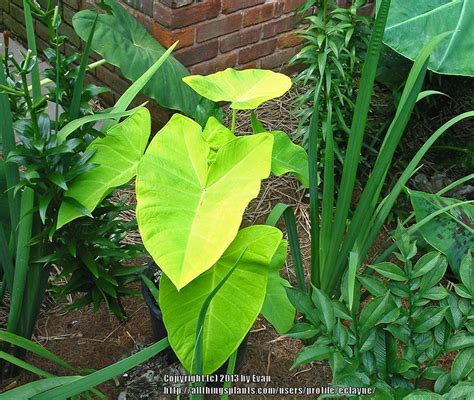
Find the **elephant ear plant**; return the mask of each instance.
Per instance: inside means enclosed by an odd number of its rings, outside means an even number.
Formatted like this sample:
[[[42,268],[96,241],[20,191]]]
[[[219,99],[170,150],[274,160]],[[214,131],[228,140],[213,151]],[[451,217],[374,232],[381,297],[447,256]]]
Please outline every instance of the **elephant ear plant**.
[[[5,174],[4,189],[0,194],[1,213],[0,240],[2,295],[8,293],[10,305],[6,331],[28,338],[32,334],[45,293],[53,264],[60,268],[62,277],[69,278],[62,295],[81,291],[87,294],[76,303],[78,307],[92,302],[96,308],[102,300],[120,317],[124,317],[120,305],[120,296],[130,294],[126,285],[140,274],[134,269],[120,269],[122,261],[133,256],[134,250],[120,243],[124,230],[117,227],[113,220],[119,207],[105,200],[116,187],[127,183],[134,177],[137,165],[145,149],[150,132],[150,114],[143,106],[127,111],[129,104],[168,57],[174,46],[164,53],[142,77],[129,87],[113,108],[94,115],[87,103],[91,88],[83,85],[94,30],[91,31],[79,66],[74,68],[59,52],[65,38],[57,33],[60,25],[59,7],[42,8],[36,3],[25,1],[24,7],[29,49],[21,63],[7,52],[0,62],[0,94],[1,142],[3,159],[1,172]],[[56,62],[45,72],[50,77],[41,81],[32,18],[32,10],[50,28],[52,49],[45,50]],[[110,120],[109,128],[101,132],[94,124],[101,120]],[[51,85],[48,97],[42,95],[42,84]],[[8,357],[3,352],[1,357],[11,363],[22,364],[15,358]],[[79,217],[92,216],[93,212],[96,219],[81,218],[72,226],[67,223]],[[53,112],[48,114],[46,108],[48,98],[53,102]],[[12,104],[24,104],[27,112],[20,108],[11,107]],[[73,87],[69,85],[71,76],[75,76]],[[6,343],[3,350],[12,350]],[[33,86],[27,85],[30,77]],[[21,351],[15,355],[22,357]]]
[[[266,132],[243,136],[234,136],[238,110],[253,110],[268,100],[283,95],[291,86],[290,79],[281,74],[263,70],[238,71],[229,69],[207,76],[189,76],[183,80],[202,96],[216,102],[227,101],[233,113],[231,128],[227,128],[211,116],[203,129],[197,122],[176,113],[168,123],[152,140],[138,168],[136,185],[138,226],[145,246],[162,272],[157,301],[161,309],[170,344],[185,368],[192,373],[210,374],[220,367],[230,356],[235,357],[236,350],[250,329],[263,307],[264,316],[287,329],[293,324],[295,310],[285,297],[279,270],[286,257],[287,245],[278,229],[267,225],[257,225],[240,229],[244,212],[250,201],[258,195],[262,181],[273,171],[277,176],[290,171],[307,184],[307,159],[305,151],[292,143],[284,133]],[[279,304],[285,308],[283,322],[279,312]],[[303,157],[296,160],[295,153]]]

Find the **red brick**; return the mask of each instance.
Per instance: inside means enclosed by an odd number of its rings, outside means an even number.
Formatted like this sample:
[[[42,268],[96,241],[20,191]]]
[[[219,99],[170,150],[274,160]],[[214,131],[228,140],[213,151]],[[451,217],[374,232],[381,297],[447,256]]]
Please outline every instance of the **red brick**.
[[[274,11],[274,16],[275,18],[279,17],[284,13],[284,9],[286,1],[287,0],[278,0],[275,2]]]
[[[221,0],[207,0],[203,2],[196,3],[192,5],[176,9],[172,9],[167,6],[155,1],[154,6],[154,19],[162,25],[172,29],[184,27],[209,19],[217,17],[220,12],[221,6]]]
[[[223,0],[223,13],[227,14],[238,10],[247,8],[264,3],[266,1],[264,0]]]
[[[297,48],[289,48],[275,53],[263,58],[261,58],[260,63],[261,68],[268,69],[273,69],[278,68],[287,63],[288,60],[296,54],[300,50]]]
[[[96,75],[99,80],[108,87],[121,94],[127,90],[130,85],[130,82],[126,80],[122,77],[118,71],[112,72],[107,69],[103,67],[99,67],[96,71]]]
[[[268,38],[276,35],[280,33],[292,30],[296,25],[298,20],[298,16],[294,15],[289,15],[274,21],[271,21],[265,24],[262,29],[262,38]]]
[[[243,65],[240,65],[236,68],[240,70],[247,69],[254,69],[259,67],[259,63],[258,61],[254,61]]]
[[[277,48],[281,49],[286,48],[295,47],[299,45],[303,42],[303,39],[295,32],[288,32],[278,37],[277,44]]]
[[[233,52],[223,55],[221,55],[211,60],[192,66],[190,70],[192,74],[207,75],[219,71],[223,70],[230,67],[234,67],[237,62],[237,52]]]
[[[286,0],[284,6],[284,12],[287,13],[292,12],[298,9],[301,5],[305,3],[306,0]]]
[[[228,15],[199,25],[197,29],[197,41],[201,42],[239,30],[241,26],[242,22],[242,16],[239,12],[234,14]]]
[[[251,27],[252,28],[243,29],[238,32],[224,37],[220,39],[220,52],[227,52],[236,48],[243,47],[249,44],[254,43],[258,41],[261,35],[261,26]]]
[[[210,59],[216,56],[218,52],[218,40],[208,42],[188,48],[180,50],[173,54],[176,58],[186,66],[190,66]]]
[[[246,26],[254,25],[268,20],[272,18],[274,14],[274,3],[268,3],[262,5],[250,8],[245,10],[244,13],[243,25]]]
[[[149,0],[121,0],[126,3],[135,9],[151,17],[153,16],[153,2]]]
[[[179,42],[176,49],[184,48],[190,46],[194,44],[195,28],[191,27],[171,31],[168,29],[163,27],[157,23],[153,23],[152,28],[152,34],[157,41],[165,47],[168,48],[179,39]]]
[[[276,48],[276,44],[277,40],[275,38],[270,40],[264,41],[243,49],[239,51],[239,64],[245,64],[249,62],[257,59],[272,53]]]

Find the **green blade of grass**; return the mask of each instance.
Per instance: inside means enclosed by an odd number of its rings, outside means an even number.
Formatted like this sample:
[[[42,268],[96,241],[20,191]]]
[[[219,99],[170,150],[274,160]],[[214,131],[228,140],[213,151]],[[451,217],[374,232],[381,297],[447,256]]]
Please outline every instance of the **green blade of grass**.
[[[247,248],[245,248],[241,253],[230,270],[227,273],[221,281],[216,286],[207,297],[203,303],[198,318],[196,330],[196,340],[194,350],[192,366],[192,373],[196,375],[202,375],[203,359],[202,355],[203,351],[203,334],[204,324],[208,309],[210,305],[212,300],[225,283],[230,277],[237,267],[240,261],[246,252]],[[199,395],[200,396],[194,398],[203,398]]]
[[[15,332],[21,315],[20,314],[24,297],[25,286],[28,272],[29,264],[30,247],[29,243],[31,238],[33,217],[31,211],[33,207],[34,194],[33,190],[29,188],[25,188],[21,196],[20,221],[18,232],[18,236],[15,266],[15,270],[12,290],[10,294],[11,302],[7,325],[8,332]]]
[[[91,389],[121,374],[151,358],[169,347],[168,339],[164,338],[158,342],[135,354],[102,369],[68,383],[42,393],[31,397],[31,400],[40,400],[63,399],[71,397]]]
[[[128,107],[133,100],[137,95],[154,75],[165,61],[167,60],[173,50],[177,46],[178,42],[176,42],[166,50],[166,51],[148,70],[127,89],[116,103],[113,109],[113,112],[124,112]]]
[[[368,112],[371,100],[375,78],[383,41],[383,35],[390,5],[390,0],[381,0],[368,48],[367,53],[362,72],[354,113],[344,164],[343,172],[336,207],[333,228],[332,242],[327,259],[327,263],[326,270],[331,272],[341,245],[344,235],[355,183],[356,175],[360,159],[360,153],[363,141]],[[329,279],[326,274],[325,281]]]
[[[0,394],[0,400],[29,400],[35,396],[42,393],[54,388],[74,381],[81,378],[80,376],[67,376],[63,377],[55,377],[43,379],[23,385],[14,389],[8,391],[4,393]]]
[[[25,26],[27,35],[27,39],[28,47],[31,51],[33,56],[37,56],[37,51],[35,35],[34,26],[30,5],[28,0],[23,0],[23,7],[25,19]],[[31,72],[32,92],[34,101],[38,100],[41,96],[40,74],[38,58]]]
[[[234,374],[236,363],[238,350],[234,351],[229,359],[227,368],[226,372],[226,376],[231,376]],[[232,382],[229,380],[230,381],[225,381],[223,388],[229,388],[232,386]],[[220,400],[228,400],[229,396],[228,393],[223,393],[225,394],[221,395]]]
[[[332,107],[330,102],[328,102],[328,112],[326,124],[326,143],[324,161],[323,192],[321,220],[320,254],[320,277],[321,281],[326,272],[326,259],[331,245],[332,235],[333,212],[334,202],[334,143],[332,125]]]
[[[113,112],[113,110],[108,110],[107,112],[84,116],[75,120],[70,122],[61,129],[58,133],[58,143],[61,144],[66,140],[68,136],[85,124],[92,122],[103,120],[112,119],[118,120],[118,119],[123,117],[128,116],[134,113],[140,108],[144,106],[144,104],[127,111],[119,112]]]
[[[10,332],[0,330],[0,340],[22,348],[43,358],[54,363],[59,366],[71,371],[76,372],[76,369],[66,362],[42,346],[34,342],[23,337],[17,335]]]
[[[411,71],[395,116],[384,139],[373,169],[358,203],[347,233],[343,241],[342,246],[336,260],[335,267],[335,273],[325,276],[325,290],[331,291],[335,288],[338,279],[342,274],[345,262],[349,253],[358,237],[364,237],[366,232],[371,229],[367,221],[373,215],[385,178],[402,135],[405,130],[423,84],[429,57],[430,51],[426,51],[418,59],[415,63]]]
[[[80,110],[81,100],[85,75],[88,67],[88,60],[91,48],[92,41],[94,36],[98,15],[97,15],[94,21],[87,41],[82,56],[81,62],[78,73],[77,77],[74,84],[73,95],[71,102],[70,115],[71,120],[75,120],[79,116]]]
[[[376,238],[386,219],[397,199],[401,191],[406,184],[418,165],[436,140],[457,123],[467,118],[474,118],[474,111],[470,111],[459,115],[448,121],[435,131],[417,152],[404,171],[390,192],[379,212],[374,215],[373,220],[370,224],[371,228],[365,238],[357,243],[361,248],[361,254],[365,257],[371,245]],[[438,193],[440,195],[445,193],[460,183],[469,180],[469,176],[456,181]],[[471,179],[474,174],[471,174]]]
[[[10,250],[9,251],[8,241],[6,237],[4,229],[2,224],[0,222],[0,261],[2,268],[3,274],[3,278],[6,283],[9,292],[11,293],[13,287],[14,271],[14,267]]]
[[[2,351],[0,351],[0,358],[5,360],[10,363],[15,365],[40,377],[46,378],[53,377],[54,375],[41,369],[30,364],[16,357]]]
[[[16,148],[14,131],[13,128],[13,118],[10,107],[9,98],[6,93],[0,93],[0,122],[0,136],[4,159],[6,159],[9,153]],[[17,227],[19,220],[19,208],[20,210],[19,198],[15,198],[13,190],[7,190],[11,227]],[[19,173],[16,164],[12,163],[6,163],[4,167],[7,188],[12,188],[19,182]],[[0,84],[6,84],[6,77],[4,69],[4,64],[0,62]],[[16,239],[15,235],[12,236]]]
[[[295,216],[292,207],[282,203],[278,203],[273,209],[267,218],[265,224],[275,226],[280,218],[283,216],[287,232],[293,264],[297,281],[297,287],[301,290],[305,292],[307,291],[305,280],[304,267],[302,259],[300,245]]]

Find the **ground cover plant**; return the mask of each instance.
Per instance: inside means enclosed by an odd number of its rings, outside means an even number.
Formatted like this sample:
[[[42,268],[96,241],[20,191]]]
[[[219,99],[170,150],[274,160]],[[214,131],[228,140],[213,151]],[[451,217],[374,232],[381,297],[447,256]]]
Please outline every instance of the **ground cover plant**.
[[[53,48],[45,53],[53,67],[46,72],[54,105],[54,117],[45,114],[46,98],[41,97],[35,50],[29,51],[22,63],[10,58],[2,62],[0,112],[11,124],[2,131],[5,177],[1,195],[0,238],[3,289],[12,301],[7,330],[0,330],[0,358],[41,378],[1,394],[0,398],[107,398],[95,387],[171,348],[188,374],[208,375],[225,366],[228,375],[235,373],[238,350],[260,314],[280,335],[303,340],[303,348],[296,356],[293,367],[328,359],[334,385],[378,388],[374,398],[462,398],[472,393],[473,327],[472,201],[449,199],[444,194],[473,177],[464,177],[434,195],[405,188],[434,142],[458,122],[474,116],[468,111],[447,121],[428,138],[382,198],[382,187],[386,184],[396,151],[416,103],[435,92],[422,90],[432,53],[449,35],[436,36],[420,50],[414,62],[366,183],[359,188],[357,182],[362,160],[361,154],[390,2],[382,0],[368,48],[352,116],[340,183],[336,177],[338,154],[333,126],[340,117],[331,111],[333,98],[327,93],[337,80],[315,79],[308,133],[308,152],[291,141],[287,132],[266,130],[254,110],[291,89],[291,78],[273,71],[228,69],[208,76],[188,75],[179,66],[175,76],[170,72],[170,53],[152,42],[143,29],[112,0],[102,1],[105,13],[82,11],[76,15],[75,26],[87,44],[78,68],[58,53],[58,7],[42,9],[26,0],[25,7],[50,19]],[[121,296],[137,293],[128,286],[140,276],[161,310],[168,337],[100,370],[76,368],[29,339],[32,333],[52,264],[63,267],[58,279],[68,283],[57,288],[57,297],[74,296],[70,309],[92,304],[98,310],[102,301],[120,318],[124,318]],[[244,214],[268,177],[288,174],[296,178],[302,192],[309,191],[310,247],[309,272],[305,267],[294,210],[283,203],[276,205],[264,224],[243,223]],[[129,72],[135,81],[113,107],[98,113],[89,107],[88,100],[103,89],[83,86],[89,50],[102,48],[105,58]],[[128,206],[114,201],[110,194],[136,177],[137,223],[145,247],[162,274],[154,281],[144,265],[130,267],[122,265],[139,254],[139,248],[124,245],[123,239],[136,224],[122,222],[117,216]],[[394,234],[395,243],[384,251],[375,251],[374,244],[399,196],[405,191],[415,209]],[[180,111],[151,139],[150,115],[143,105],[129,110],[131,102],[142,88],[161,104]],[[132,43],[138,35],[154,56],[143,58],[140,68],[129,70],[122,55],[107,46],[122,40],[134,58],[143,50]],[[62,376],[24,360],[26,352],[66,369]],[[285,280],[280,274],[290,251],[296,279]],[[224,124],[217,113],[219,103],[229,103],[229,125]],[[238,128],[244,112],[254,133],[246,134]],[[448,264],[458,282],[451,287],[444,282]],[[332,77],[337,68],[328,67],[319,77]],[[168,93],[195,93],[183,101],[179,95],[167,97]],[[31,49],[34,45],[31,21],[27,13]],[[285,223],[288,242],[278,224],[281,216]],[[33,97],[25,79],[32,75]],[[348,11],[333,15],[345,22]],[[336,53],[328,38],[324,48]],[[119,28],[114,31],[106,29],[108,23]],[[193,394],[191,399],[204,399],[203,395]],[[452,363],[440,364],[451,355]]]

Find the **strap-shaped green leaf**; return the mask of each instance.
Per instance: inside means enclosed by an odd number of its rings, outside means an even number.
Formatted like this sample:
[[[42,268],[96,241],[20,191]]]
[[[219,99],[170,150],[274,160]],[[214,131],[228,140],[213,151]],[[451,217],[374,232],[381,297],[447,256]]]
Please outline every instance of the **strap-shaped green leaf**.
[[[162,276],[160,283],[160,305],[171,346],[186,369],[190,370],[192,365],[197,323],[202,304],[208,296],[235,264],[236,260],[245,252],[230,276],[211,301],[203,327],[202,357],[203,363],[203,374],[212,373],[222,365],[238,347],[258,316],[264,301],[269,265],[282,239],[282,234],[277,228],[269,226],[252,226],[241,230],[233,242],[215,265],[184,288],[178,292],[173,284],[167,276]]]
[[[218,102],[222,101],[231,102],[230,107],[236,110],[242,110],[255,109],[265,102],[274,98],[280,97],[290,89],[291,85],[291,79],[285,75],[267,70],[249,69],[241,71],[237,71],[231,68],[207,76],[195,75],[184,77],[183,81],[202,96],[213,101]]]
[[[214,163],[208,166],[208,156],[210,148],[201,134],[201,127],[189,118],[175,114],[170,121],[153,139],[139,167],[137,177],[137,218],[140,231],[145,246],[156,262],[179,290],[213,265],[221,256],[237,234],[244,211],[250,201],[258,195],[261,181],[270,174],[273,137],[268,133],[236,138],[219,149]]]
[[[261,313],[272,325],[279,334],[283,334],[289,331],[294,323],[296,310],[287,297],[285,287],[291,287],[289,282],[280,276],[280,270],[285,262],[288,251],[288,242],[284,239],[280,244],[274,256],[270,265],[265,301]]]
[[[96,138],[87,149],[96,151],[89,162],[98,166],[90,170],[71,181],[65,195],[80,203],[89,211],[93,211],[103,198],[114,188],[126,184],[135,176],[138,164],[143,156],[151,130],[151,120],[149,112],[146,108],[141,108],[126,120],[110,129],[104,138]],[[75,207],[69,202],[63,202],[59,211],[57,227],[59,228],[83,215],[80,210]]]

